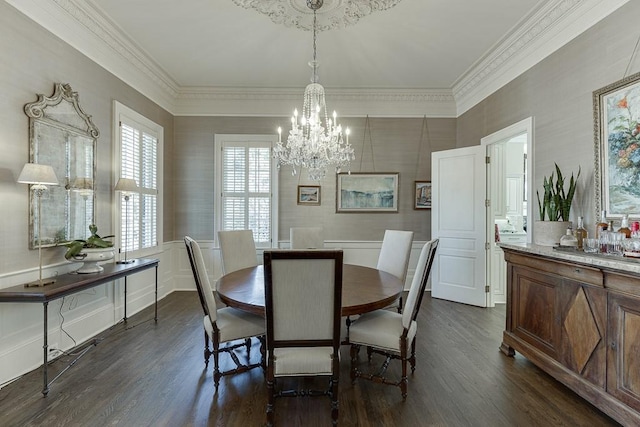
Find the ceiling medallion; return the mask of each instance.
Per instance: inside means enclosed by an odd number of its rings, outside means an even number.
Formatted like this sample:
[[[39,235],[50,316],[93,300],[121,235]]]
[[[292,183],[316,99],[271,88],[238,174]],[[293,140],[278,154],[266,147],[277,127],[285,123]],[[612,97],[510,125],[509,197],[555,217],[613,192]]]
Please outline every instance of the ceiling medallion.
[[[317,31],[322,31],[343,28],[357,23],[359,19],[374,12],[389,9],[397,4],[402,0],[232,0],[235,4],[247,9],[254,9],[261,13],[266,15],[275,23],[304,30],[313,30],[313,10],[322,7],[317,13]]]

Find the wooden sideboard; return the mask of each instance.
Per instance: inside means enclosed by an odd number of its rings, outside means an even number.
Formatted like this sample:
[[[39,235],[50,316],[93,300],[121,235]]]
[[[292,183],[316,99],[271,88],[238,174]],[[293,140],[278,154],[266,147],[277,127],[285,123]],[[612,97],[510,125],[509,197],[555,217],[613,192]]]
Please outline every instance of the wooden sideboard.
[[[640,260],[630,260],[599,255],[590,256],[579,252],[565,252],[534,245],[501,245],[507,262],[507,304],[506,325],[500,351],[511,357],[516,351],[623,425],[640,425]]]

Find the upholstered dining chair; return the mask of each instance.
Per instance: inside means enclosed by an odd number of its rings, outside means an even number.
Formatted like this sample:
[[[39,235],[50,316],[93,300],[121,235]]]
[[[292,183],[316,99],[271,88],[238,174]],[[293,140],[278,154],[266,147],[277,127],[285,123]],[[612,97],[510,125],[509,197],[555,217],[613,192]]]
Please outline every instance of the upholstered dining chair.
[[[400,230],[386,230],[383,239],[382,245],[377,264],[377,269],[391,274],[399,278],[402,283],[405,283],[413,239],[413,232]],[[402,297],[398,300],[397,311],[401,313],[402,307]]]
[[[323,228],[321,227],[290,227],[290,249],[320,249],[324,247]]]
[[[376,382],[400,387],[403,399],[407,397],[407,362],[410,362],[412,372],[415,372],[415,340],[417,328],[417,315],[422,301],[439,241],[435,239],[426,243],[422,248],[417,267],[402,314],[383,309],[363,314],[351,326],[349,332],[349,339],[351,346],[351,379],[354,383],[357,377],[364,378]],[[386,357],[385,361],[380,369],[375,373],[365,373],[360,371],[357,366],[357,356],[361,346],[366,346],[369,363],[374,352]],[[384,376],[391,359],[400,359],[402,366],[402,373],[399,381],[391,381]]]
[[[264,349],[265,321],[262,317],[229,307],[218,309],[208,277],[201,250],[199,244],[189,236],[185,236],[184,240],[189,258],[201,304],[204,311],[204,329],[205,347],[204,351],[205,369],[208,365],[209,359],[213,353],[214,363],[213,377],[216,392],[222,376],[245,372],[259,366],[265,368]],[[251,340],[255,336],[261,341],[261,351],[262,355],[260,363],[250,363],[251,355]],[[235,364],[236,368],[225,371],[219,371],[219,356],[221,352],[229,354]],[[247,364],[239,362],[235,349],[246,346],[247,356]],[[213,349],[209,351],[209,340],[211,340]],[[230,343],[222,348],[223,343]]]
[[[223,274],[227,274],[245,268],[257,266],[258,262],[255,243],[252,230],[229,230],[225,231],[218,231],[218,238],[220,247],[222,264]]]
[[[267,330],[267,389],[268,393],[267,416],[267,425],[273,425],[275,418],[275,401],[276,397],[325,395],[331,398],[331,415],[333,424],[337,426],[338,412],[339,350],[340,344],[343,252],[339,250],[269,250],[264,252],[265,299]],[[286,377],[314,377],[319,376],[329,378],[328,390],[283,390],[279,380]]]

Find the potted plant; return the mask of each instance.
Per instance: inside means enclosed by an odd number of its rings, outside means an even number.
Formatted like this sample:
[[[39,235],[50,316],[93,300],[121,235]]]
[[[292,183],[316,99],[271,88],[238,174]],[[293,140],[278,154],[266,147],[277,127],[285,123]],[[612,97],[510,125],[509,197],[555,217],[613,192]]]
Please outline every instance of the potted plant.
[[[94,223],[89,226],[91,234],[86,240],[80,239],[59,243],[60,246],[65,246],[68,248],[65,254],[65,258],[72,262],[83,262],[83,266],[75,272],[80,273],[95,273],[103,271],[103,268],[96,263],[109,260],[115,256],[115,252],[113,248],[114,243],[106,239],[115,237],[112,235],[102,237],[97,234],[97,227]]]
[[[571,225],[569,220],[572,201],[575,194],[577,181],[581,171],[580,166],[576,177],[572,173],[570,178],[568,191],[565,192],[565,179],[558,165],[555,163],[555,172],[552,172],[548,179],[544,176],[543,183],[544,194],[541,201],[540,192],[536,191],[539,210],[540,220],[535,222],[533,231],[534,243],[539,245],[550,246],[557,245],[562,236]]]

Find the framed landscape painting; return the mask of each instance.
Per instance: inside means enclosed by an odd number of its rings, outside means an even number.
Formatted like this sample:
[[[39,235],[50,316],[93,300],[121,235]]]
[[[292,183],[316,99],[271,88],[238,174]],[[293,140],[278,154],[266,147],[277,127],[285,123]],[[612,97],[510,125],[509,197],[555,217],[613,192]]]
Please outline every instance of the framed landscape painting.
[[[432,196],[431,195],[431,181],[415,181],[415,190],[414,192],[415,196],[414,209],[431,209]]]
[[[297,205],[320,205],[320,186],[298,185],[298,194]]]
[[[607,210],[607,217],[616,218],[626,214],[630,217],[640,218],[640,72],[598,90],[593,93],[595,146],[596,157],[595,162],[596,218],[599,218],[601,210]]]
[[[357,213],[372,212],[379,213],[398,212],[398,187],[399,173],[339,173],[337,176],[337,183],[336,187],[337,195],[337,201],[336,212],[341,213]]]

